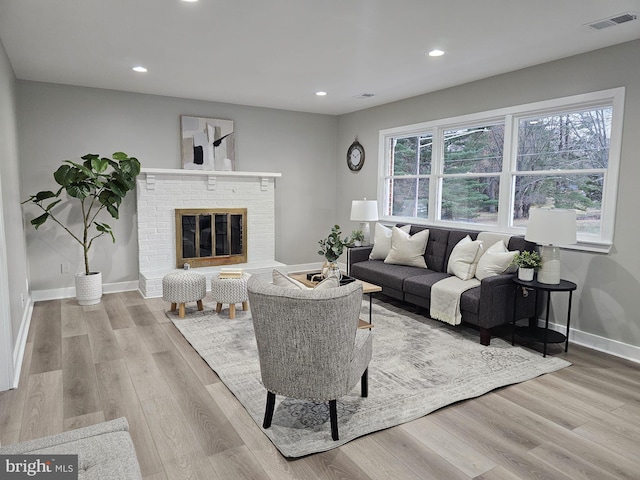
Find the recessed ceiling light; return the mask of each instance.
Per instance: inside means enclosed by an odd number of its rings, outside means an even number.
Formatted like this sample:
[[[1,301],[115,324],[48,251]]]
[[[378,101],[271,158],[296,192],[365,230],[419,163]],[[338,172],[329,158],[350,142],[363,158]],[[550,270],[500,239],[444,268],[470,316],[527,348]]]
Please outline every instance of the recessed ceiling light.
[[[135,72],[142,73],[146,73],[148,69],[142,66],[136,66],[131,69],[135,71]]]
[[[429,52],[428,53],[429,56],[434,57],[440,56],[444,55],[445,52],[442,50],[438,49],[434,49]]]
[[[327,92],[323,91],[317,91],[315,94],[315,95],[320,96],[326,96],[327,94]]]
[[[194,3],[199,1],[197,0],[181,0],[184,2],[189,3]]]

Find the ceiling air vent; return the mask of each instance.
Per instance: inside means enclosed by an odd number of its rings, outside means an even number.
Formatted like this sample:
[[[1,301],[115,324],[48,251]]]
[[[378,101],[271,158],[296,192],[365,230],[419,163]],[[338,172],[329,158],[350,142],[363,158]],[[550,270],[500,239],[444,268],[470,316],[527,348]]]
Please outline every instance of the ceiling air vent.
[[[620,14],[607,18],[588,23],[585,25],[592,29],[599,30],[631,21],[637,20],[638,16],[637,14],[628,12]]]
[[[365,99],[370,98],[376,95],[372,93],[363,93],[355,96],[354,97],[354,98],[361,99]]]

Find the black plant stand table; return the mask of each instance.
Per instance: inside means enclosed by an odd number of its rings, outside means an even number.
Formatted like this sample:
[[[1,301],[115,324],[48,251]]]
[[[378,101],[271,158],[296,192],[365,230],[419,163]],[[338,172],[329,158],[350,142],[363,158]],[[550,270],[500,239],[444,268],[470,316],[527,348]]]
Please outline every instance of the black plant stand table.
[[[560,343],[565,342],[565,353],[568,349],[570,321],[572,301],[572,293],[578,287],[575,283],[565,280],[561,280],[559,284],[547,284],[541,283],[536,280],[526,281],[514,277],[514,282],[521,287],[534,290],[536,294],[536,311],[535,320],[537,323],[538,315],[538,293],[541,291],[547,293],[546,304],[546,316],[544,328],[533,325],[518,327],[516,325],[516,309],[517,287],[514,291],[514,312],[512,324],[512,345],[515,345],[515,339],[516,333],[519,337],[543,343],[543,357],[546,357],[548,343]],[[556,331],[549,329],[550,298],[552,292],[569,292],[569,298],[566,329],[566,335]]]

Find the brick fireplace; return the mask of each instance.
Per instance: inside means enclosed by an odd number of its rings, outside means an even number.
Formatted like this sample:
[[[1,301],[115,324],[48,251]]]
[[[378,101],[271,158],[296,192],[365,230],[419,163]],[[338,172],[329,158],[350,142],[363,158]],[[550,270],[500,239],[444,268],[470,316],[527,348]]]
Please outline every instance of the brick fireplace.
[[[162,297],[162,278],[165,274],[176,271],[176,238],[175,209],[191,209],[206,208],[210,209],[241,208],[247,210],[247,263],[236,265],[250,272],[284,265],[275,261],[275,180],[281,173],[210,171],[201,171],[170,169],[143,169],[137,180],[137,198],[139,277],[140,292],[146,297]],[[207,276],[209,286],[211,275],[221,267],[205,267],[194,270]]]

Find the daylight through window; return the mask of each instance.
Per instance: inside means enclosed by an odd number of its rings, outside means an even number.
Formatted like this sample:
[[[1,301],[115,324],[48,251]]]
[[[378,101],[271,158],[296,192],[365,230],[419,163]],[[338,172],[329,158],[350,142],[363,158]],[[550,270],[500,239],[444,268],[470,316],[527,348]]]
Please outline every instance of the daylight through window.
[[[465,228],[524,233],[531,207],[549,205],[577,210],[578,238],[582,244],[609,245],[612,239],[621,137],[624,88],[599,92],[386,130],[380,132],[381,146],[379,194],[383,220],[433,224],[458,225]]]

